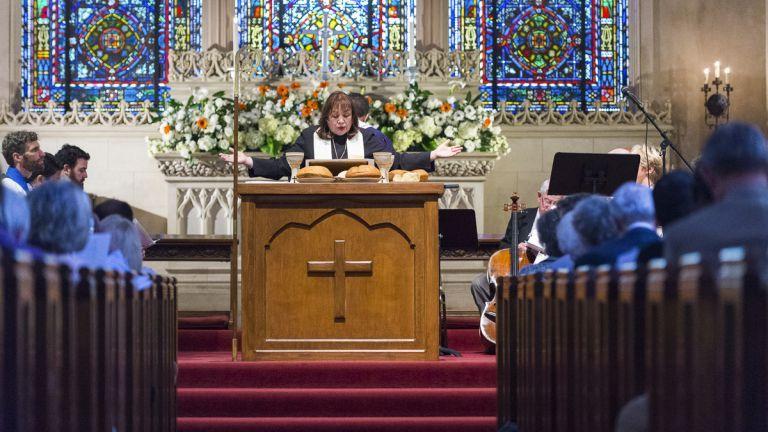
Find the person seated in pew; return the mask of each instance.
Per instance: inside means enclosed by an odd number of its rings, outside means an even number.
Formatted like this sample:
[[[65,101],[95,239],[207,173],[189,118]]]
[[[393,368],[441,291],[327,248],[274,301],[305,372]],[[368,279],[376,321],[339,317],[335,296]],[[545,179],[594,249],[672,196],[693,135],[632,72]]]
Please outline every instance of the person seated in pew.
[[[610,265],[615,265],[621,255],[623,262],[634,262],[640,249],[641,248],[658,241],[659,237],[656,231],[656,219],[653,198],[651,189],[646,186],[627,182],[616,190],[609,204],[610,213],[614,218],[619,229],[623,233],[620,237],[603,243],[590,250],[575,262],[576,267],[587,265],[591,266]]]
[[[29,186],[27,180],[32,171],[43,168],[43,161],[44,153],[39,143],[38,136],[35,132],[25,131],[15,131],[7,134],[2,141],[2,154],[8,166],[5,176],[2,180],[2,184],[8,187],[15,192],[20,194],[25,195],[29,192]]]
[[[670,225],[664,236],[664,255],[668,262],[675,263],[680,256],[692,252],[700,252],[704,263],[716,266],[718,262],[718,254],[721,249],[738,246],[764,251],[768,244],[768,152],[765,137],[757,127],[744,123],[732,122],[717,128],[705,143],[697,168],[714,199],[714,203]]]
[[[100,221],[111,215],[118,215],[130,221],[132,221],[135,226],[141,245],[141,253],[143,258],[147,248],[153,245],[154,241],[141,224],[134,216],[132,207],[127,203],[123,201],[115,199],[108,199],[94,206],[93,212]]]
[[[43,164],[42,168],[33,170],[28,179],[26,179],[31,190],[38,187],[47,181],[56,181],[60,179],[62,168],[58,163],[53,155],[46,152],[43,159]]]
[[[381,138],[382,134],[371,128],[360,129],[357,115],[354,110],[351,98],[345,93],[338,91],[331,94],[323,105],[319,126],[311,126],[302,131],[296,142],[285,152],[304,152],[304,160],[313,159],[373,159],[373,153],[383,151],[392,152],[391,147]],[[412,170],[416,169],[433,170],[434,159],[451,157],[462,151],[460,147],[443,144],[430,152],[406,153],[395,153],[395,160],[392,169]],[[242,153],[238,153],[238,163],[247,165],[249,177],[263,177],[277,180],[290,175],[291,171],[285,155],[277,159],[259,159],[249,157]],[[222,154],[221,158],[228,162],[233,162],[233,154]]]
[[[27,243],[30,227],[30,217],[28,205],[25,196],[18,193],[7,186],[3,185],[0,188],[0,246],[10,250],[25,249],[31,252],[35,255],[40,255],[40,251],[28,247]]]
[[[524,267],[519,270],[519,275],[523,276],[529,274],[546,271],[551,268],[550,266],[560,258],[563,254],[557,242],[557,226],[561,220],[561,215],[555,208],[543,214],[537,221],[536,228],[539,235],[539,240],[543,246],[546,259],[537,263],[530,264]]]
[[[697,207],[695,192],[695,177],[687,171],[675,170],[662,177],[657,183],[653,191],[653,198],[656,217],[656,223],[663,230],[672,223],[692,213]],[[663,238],[641,248],[637,256],[636,262],[643,265],[653,259],[663,258]],[[626,262],[632,257],[621,255],[618,260],[618,264]]]
[[[105,268],[122,272],[133,272],[137,273],[132,279],[132,284],[140,290],[150,288],[152,284],[149,275],[155,272],[142,266],[142,249],[140,239],[135,224],[130,220],[120,215],[114,214],[105,217],[97,222],[96,231],[110,235],[109,251]]]
[[[610,206],[609,199],[602,196],[592,195],[579,202],[572,211],[566,214],[558,225],[557,230],[558,244],[564,255],[561,259],[552,264],[553,268],[573,270],[575,262],[592,248],[609,241],[615,239],[619,236],[619,228],[614,218],[610,213]]]

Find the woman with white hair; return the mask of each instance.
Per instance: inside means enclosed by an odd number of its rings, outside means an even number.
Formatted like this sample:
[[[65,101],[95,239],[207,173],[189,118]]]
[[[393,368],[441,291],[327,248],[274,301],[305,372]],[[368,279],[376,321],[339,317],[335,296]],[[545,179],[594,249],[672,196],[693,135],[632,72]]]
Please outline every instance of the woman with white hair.
[[[3,185],[0,189],[0,244],[6,247],[15,248],[26,244],[29,232],[30,224],[30,215],[25,196],[20,194],[9,188]]]
[[[48,182],[33,190],[28,196],[31,221],[31,230],[29,238],[29,243],[48,253],[57,254],[65,254],[78,252],[83,250],[88,242],[93,226],[93,221],[90,202],[87,196],[81,188],[70,182]]]
[[[557,240],[562,252],[570,257],[575,262],[593,248],[619,236],[619,228],[610,210],[610,203],[606,197],[598,196],[591,196],[579,202],[572,211],[566,214],[558,225],[557,230]]]

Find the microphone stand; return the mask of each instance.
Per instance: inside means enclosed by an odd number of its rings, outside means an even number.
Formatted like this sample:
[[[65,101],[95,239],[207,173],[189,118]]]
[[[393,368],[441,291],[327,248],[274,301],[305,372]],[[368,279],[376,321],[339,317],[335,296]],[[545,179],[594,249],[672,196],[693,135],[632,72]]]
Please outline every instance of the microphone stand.
[[[666,175],[666,152],[667,148],[671,148],[676,153],[692,173],[694,171],[692,167],[669,138],[665,131],[660,128],[655,119],[655,116],[653,116],[647,112],[643,104],[631,93],[627,89],[623,89],[622,93],[627,99],[631,100],[644,115],[645,117],[657,131],[663,140],[660,144],[660,151],[662,159],[662,175]]]

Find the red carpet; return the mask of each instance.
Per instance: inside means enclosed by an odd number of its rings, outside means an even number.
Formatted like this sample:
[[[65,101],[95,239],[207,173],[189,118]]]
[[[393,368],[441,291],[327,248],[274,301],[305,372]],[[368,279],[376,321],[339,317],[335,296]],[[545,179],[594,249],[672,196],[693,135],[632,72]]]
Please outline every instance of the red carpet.
[[[445,431],[480,432],[495,430],[496,398],[495,357],[481,353],[476,326],[476,321],[453,321],[449,328],[449,346],[465,353],[463,358],[445,357],[436,362],[340,361],[308,362],[231,362],[227,348],[231,343],[231,332],[219,330],[179,330],[178,431],[250,431],[417,432]]]

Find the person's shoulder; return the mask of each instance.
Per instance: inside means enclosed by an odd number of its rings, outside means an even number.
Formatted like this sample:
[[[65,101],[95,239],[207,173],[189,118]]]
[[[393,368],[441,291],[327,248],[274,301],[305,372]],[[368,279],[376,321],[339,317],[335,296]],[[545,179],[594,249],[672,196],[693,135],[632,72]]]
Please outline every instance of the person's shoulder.
[[[21,195],[26,195],[26,193],[21,185],[19,185],[16,181],[9,177],[4,177],[0,182],[0,184],[8,190]]]

